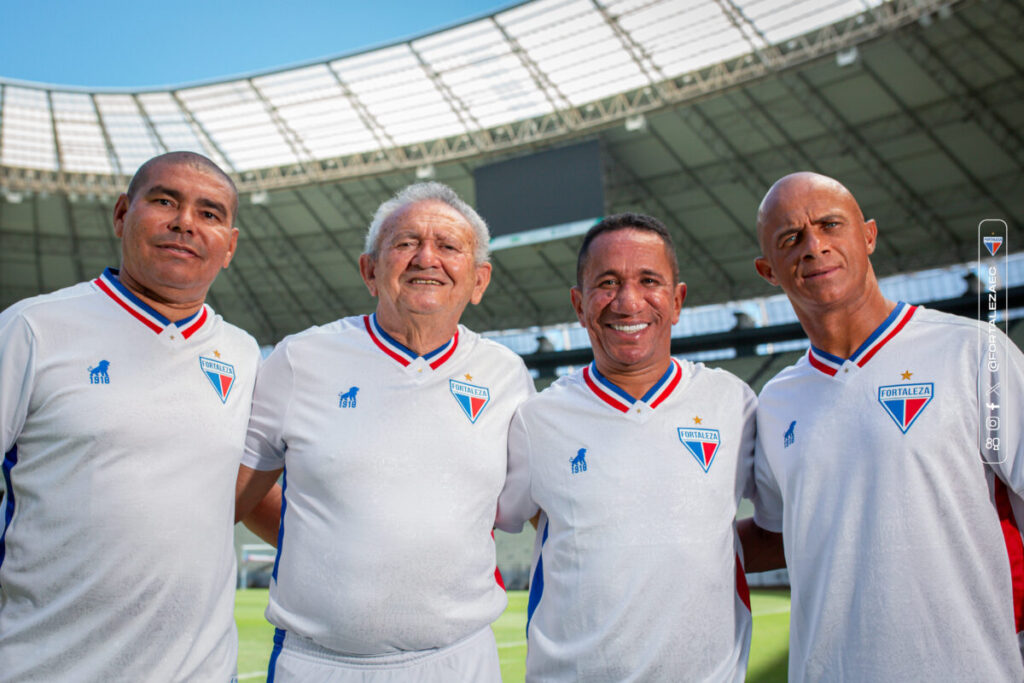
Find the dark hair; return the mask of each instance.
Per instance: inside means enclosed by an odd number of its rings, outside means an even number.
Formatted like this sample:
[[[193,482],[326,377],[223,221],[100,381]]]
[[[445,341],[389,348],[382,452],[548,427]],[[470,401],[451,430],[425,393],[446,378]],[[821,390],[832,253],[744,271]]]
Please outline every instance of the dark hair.
[[[238,192],[234,182],[215,162],[200,154],[188,151],[173,151],[152,158],[143,163],[135,173],[130,181],[126,193],[130,203],[147,181],[151,169],[159,164],[185,165],[214,174],[224,180],[232,190],[232,204],[230,208],[232,222],[237,215],[238,203]]]
[[[582,287],[582,275],[586,264],[591,243],[602,234],[627,229],[632,229],[654,233],[660,237],[664,244],[672,268],[673,284],[679,283],[679,268],[673,240],[665,225],[658,219],[644,214],[625,212],[606,217],[589,229],[585,236],[578,252],[576,276],[578,286]]]

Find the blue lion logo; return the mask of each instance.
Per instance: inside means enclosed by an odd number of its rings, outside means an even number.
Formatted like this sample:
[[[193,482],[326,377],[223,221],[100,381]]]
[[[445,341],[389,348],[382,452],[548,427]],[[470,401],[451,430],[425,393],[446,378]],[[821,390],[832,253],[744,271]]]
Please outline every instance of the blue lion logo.
[[[105,360],[101,360],[95,367],[89,367],[89,376],[90,384],[109,384],[110,380],[108,372],[109,365],[109,361]]]
[[[570,460],[573,474],[578,474],[587,471],[587,464],[585,459],[586,453],[586,448],[580,448],[576,456]]]
[[[795,442],[795,430],[796,420],[792,421],[784,435],[784,448],[787,448]]]
[[[347,392],[339,393],[339,408],[356,408],[357,402],[357,394],[360,388],[353,386]]]

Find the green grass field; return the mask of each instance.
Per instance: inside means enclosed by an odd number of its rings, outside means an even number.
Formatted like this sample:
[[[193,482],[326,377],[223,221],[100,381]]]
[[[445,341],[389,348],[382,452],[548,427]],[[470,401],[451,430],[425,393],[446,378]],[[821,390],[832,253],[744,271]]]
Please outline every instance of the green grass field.
[[[789,591],[755,590],[751,595],[754,620],[754,629],[747,680],[759,683],[785,683],[787,674],[789,607]],[[272,645],[273,629],[262,616],[267,600],[267,590],[250,589],[236,592],[236,620],[239,632],[239,681],[257,682],[264,681]],[[493,625],[498,645],[504,683],[517,683],[524,681],[526,647],[525,632],[527,591],[509,591],[509,607]]]

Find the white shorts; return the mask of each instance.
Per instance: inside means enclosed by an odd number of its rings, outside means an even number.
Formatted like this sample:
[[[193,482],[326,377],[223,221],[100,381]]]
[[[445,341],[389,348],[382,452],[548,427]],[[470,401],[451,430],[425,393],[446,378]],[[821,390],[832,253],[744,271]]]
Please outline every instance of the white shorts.
[[[446,647],[422,651],[373,656],[359,656],[343,655],[322,647],[303,637],[277,629],[274,638],[274,646],[269,665],[267,683],[501,683],[500,667],[496,643],[492,630],[488,626],[475,633]]]

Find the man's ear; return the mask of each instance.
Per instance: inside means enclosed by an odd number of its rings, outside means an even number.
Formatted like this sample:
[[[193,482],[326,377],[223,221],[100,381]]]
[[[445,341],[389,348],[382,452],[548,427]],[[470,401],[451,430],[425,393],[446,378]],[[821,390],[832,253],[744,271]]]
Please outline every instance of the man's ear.
[[[571,303],[581,325],[585,327],[582,305],[582,292],[578,286],[573,286],[570,290],[570,297]]]
[[[878,232],[877,225],[874,219],[870,219],[864,223],[865,230],[865,234],[867,241],[867,254],[873,254],[877,244],[877,234]]]
[[[774,275],[773,269],[768,261],[762,256],[755,258],[755,268],[760,276],[774,286],[778,286],[778,282]]]
[[[122,193],[118,198],[115,204],[113,214],[113,220],[115,235],[119,238],[123,237],[124,219],[126,214],[130,206],[130,201],[126,194]]]
[[[375,272],[376,260],[372,255],[364,253],[359,256],[359,268],[360,274],[372,297],[376,297],[378,292],[375,280]]]

